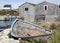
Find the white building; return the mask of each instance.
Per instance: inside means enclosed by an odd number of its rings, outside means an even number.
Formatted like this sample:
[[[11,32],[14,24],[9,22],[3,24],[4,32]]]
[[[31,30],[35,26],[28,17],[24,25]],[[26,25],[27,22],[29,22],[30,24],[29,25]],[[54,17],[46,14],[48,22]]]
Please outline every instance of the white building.
[[[7,10],[11,10],[12,9],[11,5],[4,5],[4,8],[2,9]]]

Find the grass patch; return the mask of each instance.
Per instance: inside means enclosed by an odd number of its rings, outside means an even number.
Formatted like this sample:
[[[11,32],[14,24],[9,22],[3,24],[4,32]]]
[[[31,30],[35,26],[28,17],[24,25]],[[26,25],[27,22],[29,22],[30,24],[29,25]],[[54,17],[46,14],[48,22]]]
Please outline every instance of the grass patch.
[[[41,23],[41,24],[37,24],[44,27],[44,28],[51,29],[51,30],[54,30],[53,35],[52,35],[52,39],[49,40],[47,40],[47,43],[60,43],[60,22],[56,22],[56,23],[50,23],[49,25],[46,24],[46,25],[44,23]],[[41,25],[42,24],[42,25]],[[49,27],[48,27],[49,26]]]
[[[60,43],[60,29],[56,29],[53,34],[52,37],[52,39],[47,42],[49,43]]]
[[[27,39],[23,40],[19,40],[21,41],[18,43],[43,43],[45,42],[41,39],[37,40],[39,41],[32,39],[25,40]]]
[[[10,14],[12,16],[19,16],[19,15],[18,11],[12,10],[0,10],[0,15],[3,15],[1,16],[8,14]]]
[[[13,38],[12,34],[11,36],[11,31],[8,35],[9,38]]]
[[[49,28],[50,29],[54,30],[55,29],[58,27],[53,23],[52,23]]]

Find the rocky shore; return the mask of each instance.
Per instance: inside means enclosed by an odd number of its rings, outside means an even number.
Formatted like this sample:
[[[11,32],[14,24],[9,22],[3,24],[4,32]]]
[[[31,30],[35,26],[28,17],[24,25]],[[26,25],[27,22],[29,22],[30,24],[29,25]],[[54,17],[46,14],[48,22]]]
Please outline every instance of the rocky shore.
[[[8,35],[9,34],[11,29],[9,28],[7,29],[3,30],[5,31],[0,32],[0,43],[19,43],[19,40],[14,40],[13,38],[9,38]]]

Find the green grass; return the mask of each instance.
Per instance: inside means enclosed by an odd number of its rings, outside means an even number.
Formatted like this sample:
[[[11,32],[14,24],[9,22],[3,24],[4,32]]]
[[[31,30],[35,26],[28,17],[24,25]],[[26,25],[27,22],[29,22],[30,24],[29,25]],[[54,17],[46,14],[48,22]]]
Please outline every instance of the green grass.
[[[9,38],[13,38],[12,34],[11,36],[11,31],[8,35]]]
[[[57,26],[53,24],[53,26],[52,24],[50,29],[54,30],[52,37],[52,39],[47,42],[50,43],[60,43],[60,25],[57,25]]]
[[[56,29],[53,34],[52,37],[52,39],[47,42],[49,43],[60,43],[60,29]]]
[[[1,16],[8,14],[10,14],[12,16],[18,16],[19,15],[18,11],[12,10],[0,10],[0,15],[3,15]]]
[[[27,39],[23,40],[20,40],[20,43],[43,43],[43,40],[41,39],[37,40],[39,41],[32,39],[25,40]]]

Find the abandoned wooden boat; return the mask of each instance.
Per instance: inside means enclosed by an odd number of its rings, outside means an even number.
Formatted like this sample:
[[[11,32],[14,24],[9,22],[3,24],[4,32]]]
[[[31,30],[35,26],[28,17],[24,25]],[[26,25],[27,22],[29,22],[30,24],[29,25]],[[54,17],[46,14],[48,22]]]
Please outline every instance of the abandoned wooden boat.
[[[45,29],[42,27],[32,23],[28,23],[21,20],[15,20],[12,25],[11,28],[11,35],[15,37],[22,38],[33,38],[42,37],[46,37],[44,38],[48,37],[51,37],[52,33],[52,30],[49,30]]]

